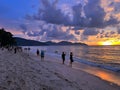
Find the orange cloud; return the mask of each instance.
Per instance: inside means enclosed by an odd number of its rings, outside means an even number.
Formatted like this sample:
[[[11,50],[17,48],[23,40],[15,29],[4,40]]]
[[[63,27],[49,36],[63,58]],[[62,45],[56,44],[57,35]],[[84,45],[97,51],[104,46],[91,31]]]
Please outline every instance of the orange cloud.
[[[114,2],[120,2],[120,0],[114,0]]]

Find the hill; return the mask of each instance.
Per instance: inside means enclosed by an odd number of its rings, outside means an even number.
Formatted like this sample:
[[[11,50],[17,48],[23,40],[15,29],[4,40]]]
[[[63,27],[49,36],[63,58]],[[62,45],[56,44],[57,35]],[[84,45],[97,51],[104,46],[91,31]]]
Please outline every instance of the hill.
[[[15,39],[18,46],[43,46],[48,44],[45,44],[45,43],[33,40],[28,40],[23,38],[15,37],[13,38]]]
[[[33,40],[28,40],[23,38],[15,37],[13,38],[15,39],[18,46],[42,46],[55,45],[83,45],[88,46],[86,44],[82,43],[74,43],[66,41],[62,41],[57,43],[55,42],[49,41],[45,42],[41,42]]]

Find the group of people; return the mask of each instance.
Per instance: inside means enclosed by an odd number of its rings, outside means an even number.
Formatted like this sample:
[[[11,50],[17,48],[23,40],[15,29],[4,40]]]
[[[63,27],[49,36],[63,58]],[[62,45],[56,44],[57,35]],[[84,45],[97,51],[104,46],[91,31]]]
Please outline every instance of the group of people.
[[[37,49],[36,53],[38,57],[40,54],[41,57],[42,62],[44,59],[44,50],[41,50],[41,52]]]
[[[42,62],[44,59],[44,50],[40,50],[42,51],[40,53],[39,49],[37,49],[36,53],[38,57],[40,54],[41,58]],[[71,67],[72,66],[73,60],[73,54],[74,53],[70,52],[70,57],[69,55],[70,62]],[[66,53],[64,52],[63,51],[61,56],[62,58],[62,62],[64,65]]]
[[[73,53],[71,51],[69,56],[70,62],[71,67],[72,66],[73,60]],[[62,52],[62,55],[61,55],[63,63],[64,65],[65,60],[65,56],[66,56],[65,52]]]

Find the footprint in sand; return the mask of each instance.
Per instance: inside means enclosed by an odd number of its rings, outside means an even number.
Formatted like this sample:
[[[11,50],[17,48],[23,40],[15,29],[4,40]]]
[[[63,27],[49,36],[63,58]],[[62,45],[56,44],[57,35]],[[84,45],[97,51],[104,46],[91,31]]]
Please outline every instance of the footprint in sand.
[[[9,80],[10,81],[7,81],[8,86],[9,85],[13,82]]]

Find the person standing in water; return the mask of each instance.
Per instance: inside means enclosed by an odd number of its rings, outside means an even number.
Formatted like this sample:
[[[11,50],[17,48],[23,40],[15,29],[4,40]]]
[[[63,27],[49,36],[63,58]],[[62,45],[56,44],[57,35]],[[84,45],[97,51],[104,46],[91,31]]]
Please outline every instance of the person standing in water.
[[[74,53],[70,52],[70,66],[72,66],[73,60],[73,54]]]
[[[42,62],[44,59],[44,52],[45,51],[41,50],[41,58]]]
[[[66,53],[62,52],[62,55],[63,65],[65,61],[65,54]]]

